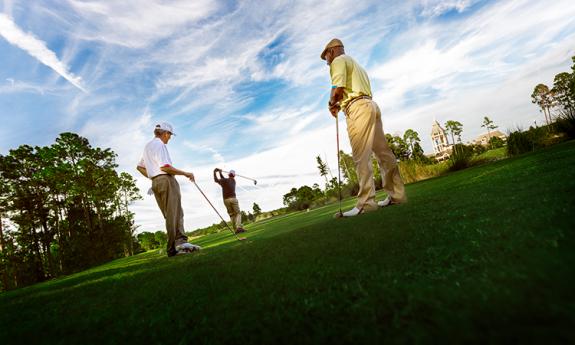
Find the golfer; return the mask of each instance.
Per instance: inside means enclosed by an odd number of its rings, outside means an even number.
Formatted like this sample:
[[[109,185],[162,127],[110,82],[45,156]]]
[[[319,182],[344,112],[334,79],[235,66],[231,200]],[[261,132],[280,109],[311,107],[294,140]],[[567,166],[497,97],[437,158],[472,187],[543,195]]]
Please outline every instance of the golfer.
[[[173,165],[166,146],[171,137],[175,135],[172,127],[169,123],[163,122],[155,126],[154,132],[155,138],[146,145],[144,151],[143,155],[137,167],[138,171],[148,178],[152,180],[152,189],[158,205],[165,219],[166,232],[168,237],[167,250],[167,255],[170,257],[175,255],[186,254],[201,249],[201,247],[187,242],[187,237],[184,232],[183,213],[181,205],[181,197],[179,185],[174,175],[185,175],[190,181],[194,182],[194,174],[177,169]]]
[[[345,217],[351,217],[362,213],[376,210],[378,206],[382,207],[405,202],[407,199],[395,156],[389,147],[384,134],[379,106],[372,99],[372,93],[368,76],[364,69],[353,59],[345,53],[343,43],[338,39],[332,39],[326,46],[321,55],[321,59],[326,60],[330,67],[331,85],[331,92],[328,109],[335,118],[341,109],[345,113],[348,134],[352,150],[352,155],[355,162],[359,180],[358,200],[354,208],[341,214]],[[376,204],[375,197],[375,188],[371,160],[373,151],[381,170],[383,189],[389,196]]]
[[[227,211],[232,223],[232,226],[236,233],[241,233],[246,232],[241,223],[241,212],[239,207],[239,203],[236,197],[235,189],[236,187],[235,174],[235,170],[230,170],[228,174],[228,178],[224,177],[221,169],[215,168],[213,172],[214,180],[217,183],[222,187],[224,205],[226,206]],[[219,174],[219,177],[216,175]]]

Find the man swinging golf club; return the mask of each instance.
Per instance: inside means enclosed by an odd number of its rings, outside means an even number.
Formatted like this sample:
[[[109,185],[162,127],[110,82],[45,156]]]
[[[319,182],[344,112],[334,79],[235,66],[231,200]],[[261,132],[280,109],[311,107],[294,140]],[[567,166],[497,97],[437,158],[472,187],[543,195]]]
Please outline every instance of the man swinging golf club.
[[[224,177],[221,169],[215,168],[213,172],[214,181],[219,184],[222,188],[224,205],[225,205],[229,216],[231,220],[232,226],[236,234],[246,232],[241,223],[241,213],[235,191],[236,186],[235,175],[235,171],[231,169],[228,173],[228,178]]]
[[[343,43],[338,39],[332,39],[326,46],[321,55],[321,59],[326,60],[330,68],[330,74],[332,86],[328,107],[330,112],[336,119],[340,109],[345,112],[348,134],[352,149],[352,154],[357,170],[359,181],[358,199],[355,207],[349,211],[336,214],[336,216],[351,217],[366,212],[374,211],[378,208],[405,202],[406,198],[403,182],[401,178],[395,156],[389,147],[384,134],[379,106],[372,100],[371,86],[366,72],[357,62],[345,53]],[[383,189],[389,195],[386,199],[376,203],[375,198],[375,188],[371,161],[372,153],[374,153],[379,165],[382,177]]]
[[[166,232],[168,236],[167,253],[169,257],[176,255],[191,253],[202,248],[187,242],[187,237],[184,232],[183,213],[181,205],[181,197],[179,184],[173,175],[185,175],[190,181],[194,182],[194,174],[177,169],[173,165],[167,149],[167,143],[174,134],[173,128],[169,123],[163,122],[156,125],[154,131],[155,138],[146,145],[141,159],[137,166],[137,170],[152,181],[152,189],[158,205],[165,219]]]

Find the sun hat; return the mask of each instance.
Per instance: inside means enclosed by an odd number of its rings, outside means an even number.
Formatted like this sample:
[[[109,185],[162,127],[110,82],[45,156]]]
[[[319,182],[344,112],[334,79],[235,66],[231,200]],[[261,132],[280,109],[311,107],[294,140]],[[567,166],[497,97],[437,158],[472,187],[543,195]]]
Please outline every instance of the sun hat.
[[[342,41],[336,38],[334,38],[328,43],[322,52],[320,57],[321,57],[322,60],[325,60],[325,56],[326,52],[329,48],[339,47],[343,47],[343,45]]]

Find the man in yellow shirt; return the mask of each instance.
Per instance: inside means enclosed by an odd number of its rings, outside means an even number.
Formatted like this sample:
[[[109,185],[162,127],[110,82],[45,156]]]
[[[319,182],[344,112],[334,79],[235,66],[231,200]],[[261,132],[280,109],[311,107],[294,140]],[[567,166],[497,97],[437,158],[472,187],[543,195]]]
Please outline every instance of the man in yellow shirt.
[[[326,46],[321,55],[330,67],[330,73],[332,85],[329,106],[330,113],[337,118],[338,111],[343,110],[345,114],[348,133],[352,149],[352,154],[356,167],[359,180],[358,200],[354,208],[343,213],[343,217],[351,217],[366,212],[373,211],[380,207],[406,202],[406,198],[403,181],[400,176],[396,158],[389,147],[384,134],[379,106],[372,100],[371,86],[366,72],[357,62],[345,53],[343,43],[338,39],[332,39]],[[371,161],[372,153],[376,156],[381,172],[383,188],[389,196],[376,204],[375,197],[375,188]]]

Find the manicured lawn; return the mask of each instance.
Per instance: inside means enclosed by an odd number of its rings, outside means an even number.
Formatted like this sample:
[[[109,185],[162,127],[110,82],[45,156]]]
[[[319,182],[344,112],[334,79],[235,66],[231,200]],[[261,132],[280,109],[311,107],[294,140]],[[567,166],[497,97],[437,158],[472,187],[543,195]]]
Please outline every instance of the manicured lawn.
[[[502,147],[500,148],[494,149],[484,152],[476,157],[477,160],[496,160],[503,159],[507,157],[507,149],[506,147]]]
[[[573,141],[530,154],[476,167],[408,185],[409,202],[351,219],[333,220],[338,204],[267,220],[248,227],[248,242],[240,243],[225,233],[203,237],[197,242],[206,248],[199,254],[170,258],[151,252],[120,260],[71,276],[0,295],[0,344],[52,343],[83,344],[301,343],[492,343],[569,343],[575,339],[575,148]],[[353,206],[354,200],[345,200],[345,209]]]

